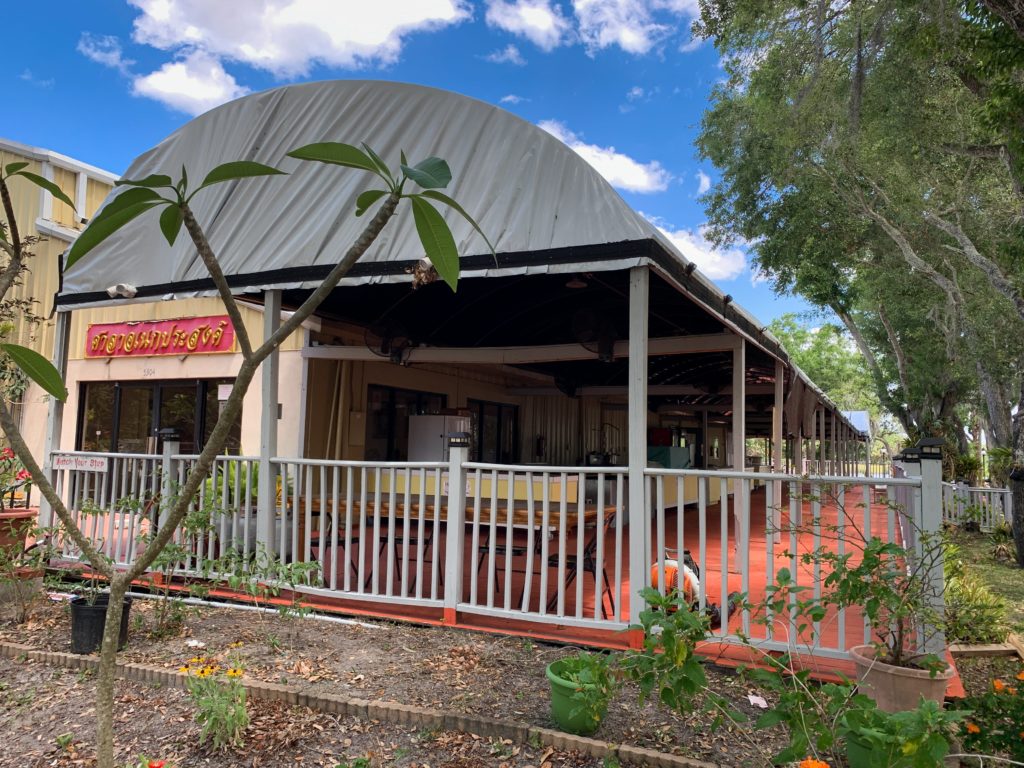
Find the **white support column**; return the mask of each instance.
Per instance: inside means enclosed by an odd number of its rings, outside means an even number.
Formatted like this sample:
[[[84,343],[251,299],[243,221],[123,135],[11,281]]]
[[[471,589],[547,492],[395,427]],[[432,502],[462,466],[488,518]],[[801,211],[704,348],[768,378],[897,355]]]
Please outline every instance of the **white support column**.
[[[783,448],[784,444],[783,425],[784,391],[784,364],[780,361],[776,361],[775,368],[774,400],[772,415],[772,459],[773,471],[777,473],[784,471],[783,462]],[[775,480],[772,486],[772,495],[776,508],[772,513],[773,528],[780,542],[781,540],[782,481]]]
[[[446,552],[450,554],[445,559],[444,606],[443,613],[445,623],[453,625],[457,623],[457,608],[462,596],[464,566],[465,534],[466,476],[464,466],[469,458],[469,442],[470,438],[468,434],[460,434],[445,437],[449,446],[448,490],[446,532]]]
[[[838,464],[837,441],[837,420],[835,411],[833,408],[831,415],[829,442],[829,458],[831,462],[831,467],[830,474],[837,475],[841,474]]]
[[[42,469],[50,483],[54,485],[56,476],[52,468],[52,454],[61,448],[62,428],[64,412],[64,403],[50,396],[49,400],[47,420],[42,459]],[[54,349],[51,361],[63,380],[67,382],[67,363],[68,362],[71,312],[57,312],[55,318]],[[49,528],[52,524],[53,512],[46,498],[40,498],[38,521],[40,528]]]
[[[277,511],[277,474],[270,459],[278,454],[278,415],[279,352],[275,349],[261,364],[262,391],[260,457],[258,485],[257,541],[272,551],[279,551],[274,537]],[[281,290],[264,291],[264,340],[268,339],[280,326],[281,306]],[[286,529],[282,523],[282,532]]]
[[[732,417],[733,451],[732,462],[734,471],[741,472],[745,470],[746,404],[746,358],[745,339],[741,338],[739,344],[734,348],[732,358]],[[746,573],[748,552],[747,541],[747,530],[749,523],[749,510],[744,507],[747,496],[744,492],[745,480],[737,479],[733,483],[733,505],[736,557],[735,561],[738,565],[741,573]]]
[[[644,602],[636,595],[650,582],[649,512],[646,508],[645,475],[647,452],[647,422],[649,271],[647,267],[635,267],[630,270],[629,320],[628,407],[628,506],[631,607],[636,601],[636,607],[630,609],[631,617],[634,621],[644,607]]]
[[[825,464],[827,458],[826,453],[826,408],[824,403],[818,413],[818,450],[819,474],[827,474]]]

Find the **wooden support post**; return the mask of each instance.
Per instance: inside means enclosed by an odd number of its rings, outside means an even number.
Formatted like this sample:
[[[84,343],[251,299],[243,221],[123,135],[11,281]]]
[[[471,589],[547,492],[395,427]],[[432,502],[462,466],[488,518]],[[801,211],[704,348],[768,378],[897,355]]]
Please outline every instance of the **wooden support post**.
[[[746,405],[746,351],[745,340],[741,338],[740,343],[733,351],[732,360],[732,416],[733,450],[732,463],[734,471],[741,472],[745,471]],[[733,492],[734,496],[732,506],[734,518],[735,543],[737,556],[734,560],[742,574],[747,572],[747,561],[749,553],[747,530],[749,526],[749,509],[745,508],[748,496],[745,492],[746,480],[737,478],[733,483]]]
[[[774,472],[783,472],[783,445],[784,367],[782,362],[777,360],[775,366],[774,400],[772,415],[772,463]],[[782,481],[772,481],[773,498],[776,508],[771,514],[772,525],[780,542],[781,540]]]
[[[42,463],[43,472],[52,485],[56,483],[56,475],[53,470],[53,452],[60,450],[61,444],[64,403],[50,396],[44,441]],[[71,316],[71,312],[57,312],[55,320],[54,347],[52,362],[63,381],[67,381],[67,367]],[[39,507],[38,522],[41,529],[52,526],[53,514],[52,508],[45,498],[40,498]]]
[[[276,349],[261,364],[262,401],[261,408],[260,467],[258,483],[257,541],[271,551],[280,552],[279,542],[274,541],[275,527],[277,516],[277,472],[271,460],[278,453],[278,411],[279,353]],[[280,327],[281,304],[281,289],[264,291],[264,340],[268,339]],[[281,535],[287,535],[284,517],[282,513]]]
[[[636,619],[646,603],[638,596],[639,591],[650,583],[650,551],[648,531],[650,523],[650,514],[646,504],[647,420],[649,281],[650,273],[646,265],[630,269],[629,316],[628,408],[628,504],[627,509],[629,544],[629,560],[631,599],[631,618]]]

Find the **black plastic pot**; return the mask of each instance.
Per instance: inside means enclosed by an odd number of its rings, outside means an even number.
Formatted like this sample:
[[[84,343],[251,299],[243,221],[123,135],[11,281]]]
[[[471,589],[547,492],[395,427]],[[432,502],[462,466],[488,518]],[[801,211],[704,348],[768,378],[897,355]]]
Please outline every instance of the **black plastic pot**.
[[[87,598],[81,596],[73,598],[71,602],[71,652],[78,654],[89,654],[99,649],[102,643],[106,614],[109,601],[109,593],[98,594],[93,604],[89,604]],[[121,618],[118,649],[123,649],[127,644],[129,620],[129,615],[132,599],[126,595]]]

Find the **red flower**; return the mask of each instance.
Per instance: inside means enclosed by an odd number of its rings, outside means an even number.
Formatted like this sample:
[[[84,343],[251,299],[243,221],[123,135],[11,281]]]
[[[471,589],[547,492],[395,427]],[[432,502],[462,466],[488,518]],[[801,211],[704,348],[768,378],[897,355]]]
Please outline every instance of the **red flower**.
[[[0,459],[7,460],[13,459],[15,456],[14,451],[9,447],[5,447],[0,453]]]
[[[20,469],[16,475],[16,480],[25,480],[31,478],[31,473],[26,469]]]
[[[148,768],[164,768],[166,761],[164,760],[150,760],[148,764]]]

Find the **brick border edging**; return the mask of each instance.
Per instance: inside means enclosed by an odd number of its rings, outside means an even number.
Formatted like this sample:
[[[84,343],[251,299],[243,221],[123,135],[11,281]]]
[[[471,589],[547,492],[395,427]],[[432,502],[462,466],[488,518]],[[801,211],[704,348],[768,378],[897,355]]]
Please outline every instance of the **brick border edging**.
[[[487,737],[509,739],[524,745],[532,741],[557,749],[578,751],[599,759],[612,755],[623,763],[654,768],[720,768],[714,764],[631,745],[619,745],[513,721],[376,700],[367,700],[332,694],[311,694],[293,686],[246,679],[244,685],[248,695],[261,699],[308,707],[319,711],[424,728],[459,731]],[[98,656],[39,650],[31,646],[8,642],[0,642],[0,658],[25,659],[70,669],[97,670],[99,663]],[[183,690],[188,674],[156,665],[118,662],[116,672],[118,677],[134,682],[154,683]]]

